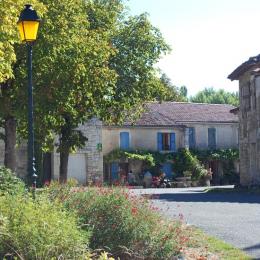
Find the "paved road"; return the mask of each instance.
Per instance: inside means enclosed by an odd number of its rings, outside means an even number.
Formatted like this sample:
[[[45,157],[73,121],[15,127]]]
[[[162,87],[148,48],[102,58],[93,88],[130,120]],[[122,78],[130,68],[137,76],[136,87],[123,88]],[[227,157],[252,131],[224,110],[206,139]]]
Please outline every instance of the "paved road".
[[[185,221],[189,224],[199,227],[209,234],[219,238],[245,251],[256,259],[260,259],[260,195],[236,193],[205,193],[203,188],[186,188],[184,189],[142,189],[133,191],[139,194],[157,194],[153,200],[156,206],[158,206],[167,217],[174,218],[178,218],[181,213],[184,217]]]

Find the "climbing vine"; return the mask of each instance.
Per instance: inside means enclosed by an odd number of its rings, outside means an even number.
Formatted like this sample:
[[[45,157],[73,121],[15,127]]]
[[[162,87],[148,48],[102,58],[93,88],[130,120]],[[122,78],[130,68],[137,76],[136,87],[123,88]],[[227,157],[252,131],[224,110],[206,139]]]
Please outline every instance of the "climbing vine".
[[[105,156],[104,157],[104,161],[109,163],[115,161],[128,159],[137,160],[145,162],[147,166],[152,168],[155,167],[160,168],[165,162],[169,162],[174,164],[174,171],[177,175],[182,176],[184,171],[190,171],[192,174],[192,180],[198,180],[207,175],[207,171],[205,168],[203,163],[214,160],[224,161],[226,162],[233,161],[239,158],[239,154],[238,149],[234,149],[204,150],[190,150],[183,148],[175,152],[163,153],[151,151],[142,150],[138,150],[126,151],[118,149],[114,150]]]
[[[199,160],[205,161],[220,160],[235,160],[239,159],[239,150],[237,149],[219,149],[217,150],[190,150],[192,154],[197,156]]]
[[[126,151],[118,149],[115,150],[104,156],[104,161],[107,162],[111,162],[119,160],[131,159],[136,160],[144,161],[150,166],[155,166],[155,161],[153,156],[151,153],[144,151],[137,151],[139,150],[131,151]]]

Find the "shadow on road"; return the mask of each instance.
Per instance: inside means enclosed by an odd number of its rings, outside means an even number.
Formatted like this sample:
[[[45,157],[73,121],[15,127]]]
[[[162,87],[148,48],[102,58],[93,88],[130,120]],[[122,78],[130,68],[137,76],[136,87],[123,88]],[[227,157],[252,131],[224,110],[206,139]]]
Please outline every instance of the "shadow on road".
[[[258,244],[248,247],[242,248],[242,250],[248,251],[256,249],[260,249],[260,244]]]
[[[237,193],[188,193],[181,193],[177,194],[171,193],[166,193],[162,194],[159,194],[151,195],[150,199],[157,200],[173,201],[180,202],[216,202],[237,203],[254,203],[259,204],[260,202],[260,196],[258,195],[253,194]]]

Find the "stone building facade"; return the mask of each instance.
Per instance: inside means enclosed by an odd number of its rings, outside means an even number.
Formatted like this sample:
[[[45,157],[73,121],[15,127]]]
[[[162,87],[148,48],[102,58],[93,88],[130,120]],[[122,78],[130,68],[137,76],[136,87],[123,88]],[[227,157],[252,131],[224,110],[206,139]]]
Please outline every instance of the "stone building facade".
[[[136,174],[142,172],[142,163],[135,160],[135,163],[123,162],[119,163],[115,162],[110,164],[103,162],[103,157],[116,149],[147,150],[164,152],[176,151],[180,148],[211,149],[219,149],[236,148],[238,145],[238,117],[229,111],[235,107],[228,105],[223,105],[169,102],[153,102],[147,104],[147,108],[140,118],[134,124],[126,122],[120,126],[113,126],[103,125],[101,121],[95,118],[78,127],[88,139],[85,146],[69,156],[68,171],[68,178],[76,178],[82,185],[90,182],[105,181],[111,184],[118,176],[118,169],[124,168],[127,173],[130,169]],[[26,145],[18,149],[17,153],[18,165],[17,172],[20,177],[26,175]],[[59,153],[54,152],[51,154],[50,167],[50,174],[52,179],[58,179],[60,162]],[[167,173],[174,171],[171,165],[167,163],[161,167]],[[3,163],[4,153],[4,146],[0,142],[0,163]],[[211,168],[215,171],[220,172],[220,165],[212,165]]]
[[[68,170],[68,178],[74,178],[78,180],[81,184],[86,184],[87,182],[98,181],[103,181],[103,166],[102,141],[102,122],[95,117],[84,124],[79,126],[78,130],[82,131],[84,135],[88,138],[88,140],[85,145],[85,147],[72,154],[71,153],[69,157]],[[27,146],[28,145],[24,144],[17,147],[17,166],[16,173],[19,177],[24,178],[27,174]],[[51,155],[51,164],[50,166],[52,179],[58,179],[59,175],[59,170],[60,162],[59,153],[53,152]],[[0,140],[0,165],[4,165],[4,142]]]
[[[252,57],[237,68],[227,77],[230,79],[239,81],[239,95],[240,105],[236,112],[239,117],[239,141],[240,163],[240,182],[242,186],[260,185],[260,55]]]
[[[188,148],[202,150],[208,150],[238,148],[238,116],[229,111],[235,108],[231,105],[221,104],[204,104],[181,102],[151,102],[146,105],[146,110],[135,123],[126,122],[121,126],[110,126],[104,125],[102,129],[102,133],[103,155],[105,156],[114,150],[118,149],[151,151],[164,153],[177,151],[180,148]],[[115,160],[114,162],[105,162],[104,173],[105,181],[111,183],[116,182],[120,173],[128,173],[130,169],[137,176],[144,171],[142,163],[131,160]],[[223,174],[222,165],[218,162],[213,161],[208,165],[212,170],[216,184]],[[167,162],[162,165],[162,170],[168,176],[174,175],[174,164]]]
[[[81,184],[85,184],[91,182],[103,181],[103,164],[102,141],[102,122],[95,117],[84,124],[79,126],[77,130],[80,130],[88,140],[83,148],[74,153],[70,154],[69,158],[68,169],[68,178],[74,178],[78,180]],[[52,155],[52,179],[58,179],[60,162],[59,153],[54,152]]]

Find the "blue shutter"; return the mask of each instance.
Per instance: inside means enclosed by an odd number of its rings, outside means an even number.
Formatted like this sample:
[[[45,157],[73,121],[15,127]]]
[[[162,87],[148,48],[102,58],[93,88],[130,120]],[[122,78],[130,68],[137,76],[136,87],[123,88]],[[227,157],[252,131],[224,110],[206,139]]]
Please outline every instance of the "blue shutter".
[[[214,149],[212,150],[216,149],[216,129],[214,128],[208,128],[208,148],[210,149]]]
[[[120,149],[125,150],[129,149],[129,133],[127,132],[120,132]]]
[[[163,137],[162,133],[159,133],[158,131],[157,136],[157,147],[158,151],[162,151],[163,149]]]
[[[112,163],[111,164],[111,177],[112,181],[114,181],[118,179],[118,163],[114,162]]]
[[[175,133],[170,133],[170,150],[172,151],[176,151],[176,144],[175,137]]]
[[[193,127],[189,128],[189,148],[195,148],[195,129],[196,128]]]
[[[165,173],[167,178],[172,179],[173,175],[172,170],[172,164],[170,163],[164,163],[162,168],[161,170]]]

